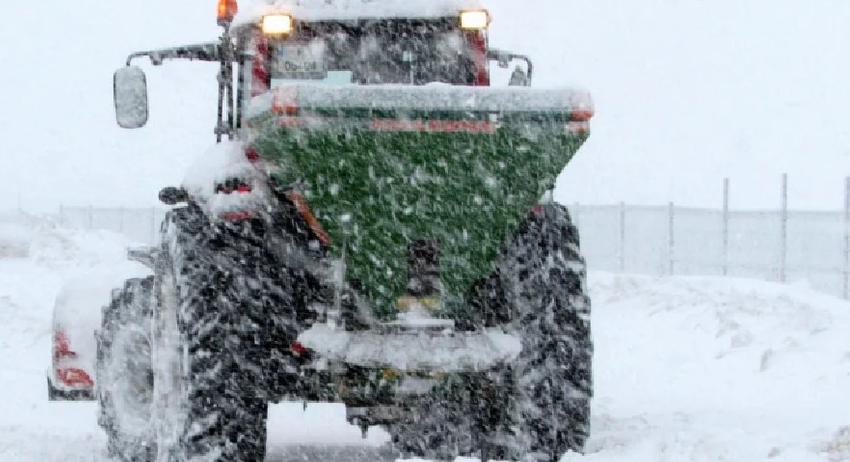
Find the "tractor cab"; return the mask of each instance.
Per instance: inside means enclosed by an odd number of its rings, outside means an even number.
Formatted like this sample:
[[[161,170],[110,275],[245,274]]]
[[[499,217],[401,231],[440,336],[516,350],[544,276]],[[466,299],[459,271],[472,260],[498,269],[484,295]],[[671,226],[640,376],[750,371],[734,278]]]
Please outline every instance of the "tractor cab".
[[[304,83],[335,85],[408,85],[419,86],[433,84],[478,87],[490,86],[490,62],[494,61],[506,69],[514,59],[524,61],[525,67],[517,66],[510,83],[519,86],[530,86],[533,67],[530,59],[524,56],[489,48],[488,30],[491,20],[489,12],[482,8],[463,8],[477,3],[458,0],[455,8],[429,9],[412,14],[405,2],[391,1],[379,6],[372,2],[353,2],[363,8],[338,10],[329,2],[318,2],[319,8],[308,8],[305,2],[280,0],[256,13],[237,17],[238,6],[235,0],[220,0],[218,7],[218,22],[225,30],[218,42],[134,53],[127,59],[127,66],[115,73],[115,98],[118,123],[125,128],[139,128],[146,123],[148,115],[147,94],[144,73],[131,62],[138,58],[147,56],[155,66],[167,59],[188,59],[220,62],[219,87],[219,114],[216,132],[219,142],[223,136],[234,138],[242,125],[243,114],[253,98],[265,94],[281,85]]]
[[[265,16],[258,25],[250,27],[246,35],[247,49],[252,58],[253,94],[261,93],[278,82],[298,80],[359,85],[390,84],[419,85],[438,83],[455,85],[488,86],[489,82],[486,27],[489,21],[487,11],[465,12],[461,17],[473,14],[481,17],[475,23],[455,17],[421,18],[417,19],[403,18],[305,21],[297,21],[289,15],[281,14]]]

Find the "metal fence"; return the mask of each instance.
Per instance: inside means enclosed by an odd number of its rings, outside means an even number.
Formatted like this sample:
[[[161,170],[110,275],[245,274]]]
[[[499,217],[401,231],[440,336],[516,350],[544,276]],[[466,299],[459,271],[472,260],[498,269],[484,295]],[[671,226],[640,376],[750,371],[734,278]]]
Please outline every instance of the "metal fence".
[[[582,240],[582,248],[591,269],[620,272],[665,275],[722,275],[757,278],[781,282],[807,282],[816,289],[850,299],[850,177],[845,182],[845,210],[832,212],[800,211],[788,210],[787,177],[783,177],[781,206],[777,210],[737,211],[729,209],[729,181],[724,182],[723,208],[719,209],[680,208],[671,203],[662,207],[631,206],[624,204],[613,206],[582,206],[575,203],[571,208],[573,218],[578,224]]]
[[[611,206],[584,206],[576,204],[570,207],[581,234],[582,248],[591,270],[661,275],[721,275],[756,278],[784,282],[806,281],[818,290],[850,299],[850,177],[845,182],[845,210],[832,212],[792,211],[787,208],[787,178],[783,178],[781,207],[776,210],[752,211],[737,211],[729,209],[729,181],[724,181],[723,208],[707,209],[678,207],[673,204],[657,207],[620,204]],[[106,229],[122,233],[139,243],[155,243],[165,210],[158,208],[137,209],[125,208],[61,207],[58,219],[63,225],[90,229]]]
[[[103,208],[91,206],[79,207],[60,206],[57,218],[60,225],[75,228],[108,230],[123,234],[134,241],[141,244],[153,244],[157,241],[161,224],[168,209],[155,207],[145,208]]]

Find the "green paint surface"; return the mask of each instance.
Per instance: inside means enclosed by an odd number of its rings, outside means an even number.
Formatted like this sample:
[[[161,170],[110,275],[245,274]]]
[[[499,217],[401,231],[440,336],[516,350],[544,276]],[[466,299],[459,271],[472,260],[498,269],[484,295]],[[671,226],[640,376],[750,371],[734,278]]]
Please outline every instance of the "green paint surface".
[[[566,113],[539,113],[499,114],[495,133],[386,132],[370,130],[374,118],[402,120],[492,120],[493,115],[468,113],[411,114],[362,110],[321,111],[321,122],[309,128],[281,128],[276,117],[266,113],[249,123],[260,134],[253,143],[262,157],[280,166],[276,181],[303,194],[333,241],[332,254],[345,258],[348,281],[356,281],[381,316],[393,315],[395,300],[404,294],[407,280],[407,246],[415,240],[434,240],[440,242],[442,278],[448,302],[461,299],[475,280],[487,276],[503,243],[547,190],[551,190],[557,177],[587,137],[566,132]]]

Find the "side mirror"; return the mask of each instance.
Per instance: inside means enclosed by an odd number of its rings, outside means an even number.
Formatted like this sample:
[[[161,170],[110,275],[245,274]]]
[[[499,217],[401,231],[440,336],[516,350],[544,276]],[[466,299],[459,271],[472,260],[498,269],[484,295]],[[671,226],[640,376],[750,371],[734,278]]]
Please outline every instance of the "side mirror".
[[[509,82],[509,86],[530,86],[530,82],[529,78],[527,74],[520,66],[516,66],[516,67],[512,74]]]
[[[530,58],[525,55],[516,54],[511,52],[498,49],[489,49],[487,53],[487,59],[490,61],[496,61],[501,68],[508,68],[513,60],[520,60],[526,62],[526,70],[524,73],[521,67],[516,67],[512,74],[509,85],[512,86],[530,86],[532,81],[533,71],[533,64]]]
[[[167,205],[174,205],[181,203],[188,202],[189,196],[186,190],[182,188],[171,187],[167,187],[162,189],[159,193],[159,200],[163,203]]]
[[[135,66],[125,66],[114,73],[114,100],[117,124],[121,127],[127,129],[133,129],[143,127],[148,121],[149,112],[146,77],[143,71]]]

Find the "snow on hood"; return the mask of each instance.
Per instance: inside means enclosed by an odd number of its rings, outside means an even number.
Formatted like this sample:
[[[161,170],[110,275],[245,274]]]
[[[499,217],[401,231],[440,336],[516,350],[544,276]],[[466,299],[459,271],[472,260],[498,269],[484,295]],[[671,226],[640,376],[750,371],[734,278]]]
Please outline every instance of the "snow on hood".
[[[240,11],[234,22],[240,24],[255,22],[264,15],[275,12],[286,12],[301,20],[313,21],[324,20],[347,20],[373,18],[398,17],[427,18],[453,16],[464,10],[484,8],[480,0],[251,0],[240,6]]]
[[[267,176],[254,164],[247,159],[244,152],[244,144],[237,142],[223,142],[215,145],[200,156],[189,168],[182,184],[183,188],[208,212],[213,216],[234,211],[256,210],[263,207],[268,201],[271,196],[267,182]],[[216,194],[215,186],[231,178],[238,178],[250,184],[253,188],[250,193],[238,194]]]
[[[213,195],[216,183],[220,183],[231,177],[253,175],[253,167],[244,155],[244,148],[242,144],[237,142],[223,142],[215,145],[196,158],[187,171],[182,184],[186,191],[196,196],[208,197]]]

